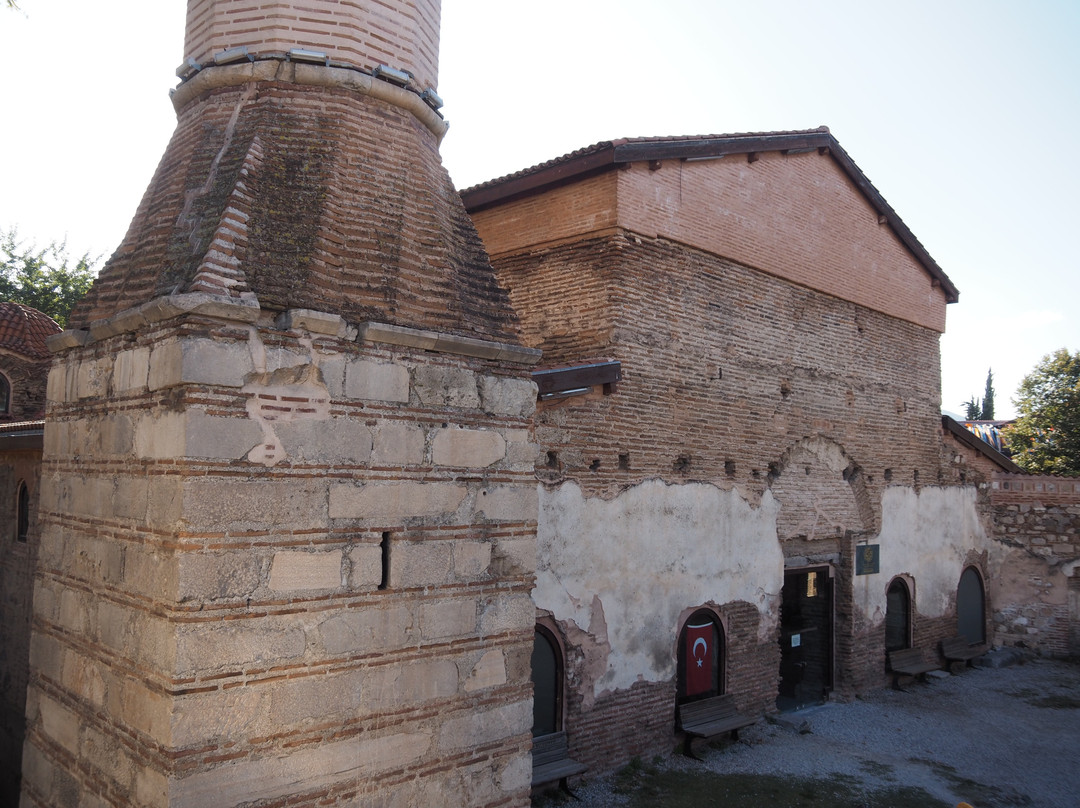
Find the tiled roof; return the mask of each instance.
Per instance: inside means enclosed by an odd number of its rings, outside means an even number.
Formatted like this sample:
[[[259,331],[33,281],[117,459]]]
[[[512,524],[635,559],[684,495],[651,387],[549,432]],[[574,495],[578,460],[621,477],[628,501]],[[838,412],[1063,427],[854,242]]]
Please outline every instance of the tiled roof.
[[[467,198],[480,190],[505,184],[509,181],[537,173],[625,146],[663,144],[694,143],[722,141],[729,144],[742,139],[750,140],[798,135],[820,134],[829,135],[828,127],[822,126],[816,129],[767,132],[702,135],[663,136],[624,138],[600,142],[501,177],[494,178],[462,190],[461,195]]]
[[[0,305],[0,348],[35,359],[45,359],[51,355],[46,344],[46,338],[62,331],[61,327],[52,319],[38,310],[21,304],[3,301]]]

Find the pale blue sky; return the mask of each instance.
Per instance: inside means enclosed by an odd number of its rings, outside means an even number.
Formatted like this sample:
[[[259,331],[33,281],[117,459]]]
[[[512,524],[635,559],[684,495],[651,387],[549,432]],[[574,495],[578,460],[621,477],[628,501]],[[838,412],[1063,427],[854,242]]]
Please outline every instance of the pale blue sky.
[[[995,371],[999,417],[1013,414],[1009,401],[1020,380],[1044,354],[1062,347],[1080,351],[1080,278],[1071,234],[1080,229],[1080,152],[1075,148],[1080,114],[1080,2],[1068,2],[834,2],[824,6],[805,2],[549,0],[542,4],[491,0],[444,0],[440,91],[452,127],[443,145],[444,162],[461,188],[602,140],[630,136],[701,134],[810,128],[825,124],[961,290],[960,303],[950,306],[942,345],[943,405],[956,413],[971,394],[981,395],[988,366]],[[176,123],[167,94],[183,56],[183,0],[19,0],[24,13],[0,12],[0,156],[5,194],[0,194],[0,227],[17,224],[25,237],[42,242],[67,234],[71,249],[109,253],[117,246]]]

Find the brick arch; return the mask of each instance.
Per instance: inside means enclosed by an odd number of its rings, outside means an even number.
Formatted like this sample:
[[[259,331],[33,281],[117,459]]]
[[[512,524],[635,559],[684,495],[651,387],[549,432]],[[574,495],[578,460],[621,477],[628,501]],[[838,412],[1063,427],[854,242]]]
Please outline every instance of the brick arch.
[[[861,468],[838,443],[822,437],[804,438],[792,446],[770,467],[769,480],[770,489],[781,506],[777,519],[777,531],[779,540],[840,538],[848,531],[872,530],[875,526],[875,517]]]

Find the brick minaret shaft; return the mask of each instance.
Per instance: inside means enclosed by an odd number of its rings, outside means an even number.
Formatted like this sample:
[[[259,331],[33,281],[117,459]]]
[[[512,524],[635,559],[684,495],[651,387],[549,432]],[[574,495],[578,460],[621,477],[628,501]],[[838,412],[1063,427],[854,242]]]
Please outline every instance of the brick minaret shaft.
[[[53,338],[41,495],[41,543],[36,578],[22,801],[23,806],[527,806],[536,502],[531,422],[536,392],[528,370],[539,354],[518,344],[515,317],[437,155],[444,123],[423,91],[435,88],[438,2],[312,0],[263,10],[250,0],[190,1],[183,80],[173,95],[178,127],[119,248],[62,335]]]

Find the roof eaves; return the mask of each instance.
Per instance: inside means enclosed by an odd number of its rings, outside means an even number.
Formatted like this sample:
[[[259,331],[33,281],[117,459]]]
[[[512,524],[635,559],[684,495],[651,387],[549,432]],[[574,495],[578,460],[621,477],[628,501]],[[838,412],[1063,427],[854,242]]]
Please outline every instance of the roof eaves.
[[[962,425],[950,416],[942,415],[942,424],[953,437],[966,446],[982,454],[1007,472],[1023,474],[1024,470],[1008,457],[980,438],[973,434]]]
[[[810,130],[706,136],[631,138],[602,142],[509,175],[463,190],[460,195],[469,214],[558,185],[568,183],[630,162],[721,157],[725,155],[775,151],[787,154],[816,150],[831,157],[913,256],[943,290],[948,303],[958,302],[959,291],[938,264],[825,126]]]

